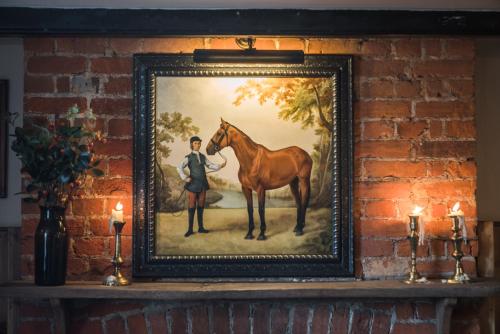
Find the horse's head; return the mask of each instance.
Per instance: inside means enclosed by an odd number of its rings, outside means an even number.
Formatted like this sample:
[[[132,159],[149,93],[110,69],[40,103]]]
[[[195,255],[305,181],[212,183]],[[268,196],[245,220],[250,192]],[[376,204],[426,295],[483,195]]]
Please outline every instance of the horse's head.
[[[228,122],[224,121],[221,117],[221,122],[219,128],[212,137],[207,145],[206,149],[207,155],[213,155],[217,152],[221,150],[225,147],[229,146],[230,141],[229,132],[229,128],[232,126]]]

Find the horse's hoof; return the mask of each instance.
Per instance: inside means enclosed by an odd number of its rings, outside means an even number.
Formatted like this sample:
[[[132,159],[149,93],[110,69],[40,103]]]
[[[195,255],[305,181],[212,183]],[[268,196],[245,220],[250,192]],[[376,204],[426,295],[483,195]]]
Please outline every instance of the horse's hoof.
[[[303,231],[301,230],[296,230],[295,233],[296,236],[300,236],[303,235]]]
[[[261,234],[260,234],[257,239],[258,240],[266,240],[267,238],[265,235]]]
[[[254,239],[254,236],[251,234],[247,234],[245,237],[245,239],[249,240]]]

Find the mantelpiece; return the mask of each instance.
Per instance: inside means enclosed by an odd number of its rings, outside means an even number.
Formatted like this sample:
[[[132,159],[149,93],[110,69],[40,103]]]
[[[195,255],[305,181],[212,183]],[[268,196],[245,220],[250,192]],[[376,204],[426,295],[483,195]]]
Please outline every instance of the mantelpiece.
[[[25,282],[11,282],[0,286],[0,298],[10,298],[12,306],[16,299],[49,299],[57,320],[56,333],[66,333],[66,314],[65,301],[77,299],[142,300],[182,301],[239,300],[290,300],[299,299],[320,300],[343,299],[355,300],[406,299],[414,300],[425,299],[433,299],[436,303],[437,333],[449,333],[451,312],[458,298],[483,298],[500,295],[500,281],[492,280],[483,280],[463,285],[456,285],[444,284],[439,281],[432,281],[427,284],[419,284],[409,285],[393,280],[377,281],[295,282],[171,282],[149,283],[135,283],[129,286],[112,288],[104,286],[97,282],[68,282],[65,286],[51,287],[41,287]]]

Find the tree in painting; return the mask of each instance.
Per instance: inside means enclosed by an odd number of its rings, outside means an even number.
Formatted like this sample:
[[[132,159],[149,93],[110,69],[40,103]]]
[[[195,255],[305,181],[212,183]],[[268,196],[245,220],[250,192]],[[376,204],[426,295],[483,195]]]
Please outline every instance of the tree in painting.
[[[263,80],[248,80],[245,85],[241,86],[236,90],[237,96],[233,104],[238,106],[246,99],[258,97],[258,101],[262,105],[268,101],[272,101],[280,108],[279,117],[284,120],[300,123],[303,128],[313,127],[316,132],[320,140],[315,144],[312,156],[314,161],[313,178],[312,182],[316,183],[313,187],[311,205],[318,207],[327,207],[329,202],[331,179],[331,158],[332,118],[332,112],[333,97],[331,80],[324,78],[267,78]]]

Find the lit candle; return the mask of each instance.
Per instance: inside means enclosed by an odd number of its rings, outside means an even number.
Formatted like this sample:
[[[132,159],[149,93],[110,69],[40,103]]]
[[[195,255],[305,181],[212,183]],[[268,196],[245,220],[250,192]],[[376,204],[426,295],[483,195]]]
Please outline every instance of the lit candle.
[[[450,216],[463,216],[464,214],[462,210],[460,210],[460,203],[458,202],[456,202],[454,206],[450,209]]]
[[[467,231],[466,226],[464,213],[460,208],[460,203],[456,202],[454,206],[450,209],[450,214],[447,216],[453,217],[457,217],[459,223],[459,227],[462,231],[462,236],[465,242],[467,243]]]
[[[123,206],[120,201],[116,204],[116,205],[115,209],[112,209],[112,213],[110,218],[109,221],[109,231],[111,234],[112,230],[113,224],[115,222],[123,222]]]
[[[421,213],[423,209],[424,208],[417,206],[416,205],[411,215],[412,216],[420,216]]]

